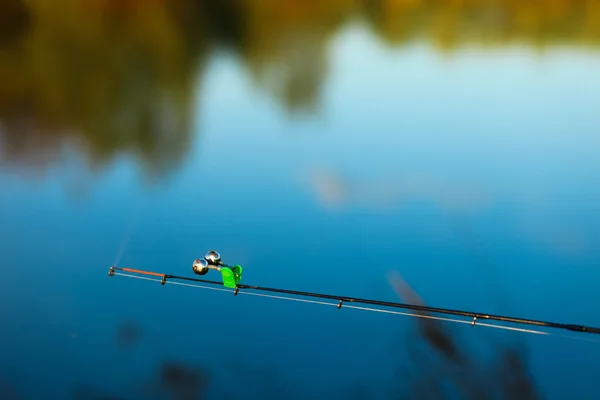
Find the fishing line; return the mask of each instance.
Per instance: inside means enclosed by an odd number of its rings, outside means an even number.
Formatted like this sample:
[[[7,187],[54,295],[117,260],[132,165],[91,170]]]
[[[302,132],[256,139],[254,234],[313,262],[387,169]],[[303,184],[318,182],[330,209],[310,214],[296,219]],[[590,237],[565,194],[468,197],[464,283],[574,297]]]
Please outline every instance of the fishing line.
[[[537,330],[509,326],[478,321],[478,319],[491,319],[509,322],[552,327],[590,333],[600,333],[600,328],[594,328],[577,325],[571,325],[501,316],[492,316],[484,314],[464,311],[443,309],[414,305],[323,294],[246,285],[239,284],[233,289],[173,281],[175,279],[222,286],[222,282],[190,278],[126,268],[119,268],[114,266],[109,269],[109,276],[120,276],[165,284],[171,284],[196,288],[246,295],[330,306],[334,306],[339,309],[343,307],[362,311],[375,312],[463,324],[467,324],[524,333],[565,338],[600,343],[600,340],[596,340],[568,335],[564,335]],[[347,304],[343,303],[361,303],[417,310],[438,313],[459,315],[473,317],[471,321],[463,319],[444,317],[370,307]],[[261,293],[243,291],[239,289],[244,289],[282,293],[299,296],[331,299],[340,301],[338,303]],[[155,278],[139,275],[157,276]]]
[[[118,251],[115,260],[114,265],[118,265],[128,245],[133,232],[134,228],[137,223],[139,216],[140,212],[139,207],[136,207],[136,211],[134,211],[130,217],[130,220],[127,226],[126,225],[125,233]]]

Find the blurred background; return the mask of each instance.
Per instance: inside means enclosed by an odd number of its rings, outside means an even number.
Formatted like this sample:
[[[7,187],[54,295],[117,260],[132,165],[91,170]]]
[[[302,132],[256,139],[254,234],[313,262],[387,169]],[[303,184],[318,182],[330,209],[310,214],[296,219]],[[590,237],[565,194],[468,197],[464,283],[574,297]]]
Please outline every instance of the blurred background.
[[[107,276],[110,264],[192,277],[191,262],[214,247],[227,263],[242,263],[245,283],[400,301],[386,274],[396,270],[427,305],[600,326],[600,112],[600,2],[591,0],[323,0],[286,1],[264,0],[1,0],[0,7],[0,393],[2,399],[393,398],[583,399],[600,389],[600,343],[465,326],[426,326],[411,318],[241,296]],[[441,330],[433,340],[430,329]]]

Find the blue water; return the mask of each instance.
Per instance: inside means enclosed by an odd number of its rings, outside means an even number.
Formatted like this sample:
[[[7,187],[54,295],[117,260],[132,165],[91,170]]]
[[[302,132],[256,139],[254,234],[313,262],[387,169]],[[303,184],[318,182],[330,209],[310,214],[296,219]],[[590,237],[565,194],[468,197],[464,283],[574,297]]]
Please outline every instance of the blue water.
[[[135,157],[126,154],[95,170],[75,148],[67,149],[63,158],[39,176],[26,175],[19,166],[5,165],[0,172],[0,230],[2,262],[0,285],[0,373],[25,398],[69,398],[75,385],[89,385],[111,393],[134,396],[138,382],[151,381],[161,360],[174,359],[204,366],[214,376],[209,393],[216,396],[222,389],[246,399],[283,386],[279,396],[338,398],[360,384],[375,388],[369,398],[381,397],[396,380],[394,369],[407,360],[407,334],[416,321],[407,317],[245,296],[106,276],[131,226],[132,230],[118,266],[191,276],[191,262],[214,247],[227,262],[243,264],[245,283],[398,301],[385,276],[389,270],[398,270],[428,305],[600,326],[600,195],[600,138],[597,94],[600,90],[600,54],[566,48],[537,53],[528,48],[462,49],[446,56],[421,43],[396,49],[384,48],[364,30],[352,28],[339,35],[328,50],[328,70],[316,115],[292,116],[253,83],[239,60],[223,52],[212,58],[197,92],[193,142],[176,168],[158,177],[149,174]],[[547,399],[587,398],[600,388],[600,343],[458,325],[452,327],[468,345],[488,335],[525,345],[535,381]],[[125,321],[141,326],[141,341],[124,350],[116,345],[116,328]]]

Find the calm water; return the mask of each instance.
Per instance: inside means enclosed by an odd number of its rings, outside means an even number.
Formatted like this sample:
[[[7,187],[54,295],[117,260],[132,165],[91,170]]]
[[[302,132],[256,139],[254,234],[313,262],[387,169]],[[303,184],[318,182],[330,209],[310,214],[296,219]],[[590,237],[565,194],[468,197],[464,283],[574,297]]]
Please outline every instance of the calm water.
[[[218,16],[198,28],[184,10],[170,15],[159,1],[154,6],[92,10],[9,7],[15,25],[2,43],[0,122],[0,249],[3,258],[0,288],[0,390],[26,398],[97,398],[104,393],[126,398],[161,398],[159,367],[170,360],[206,374],[209,398],[374,398],[409,392],[414,384],[455,379],[447,372],[433,372],[424,353],[411,363],[416,323],[412,318],[215,292],[107,276],[110,264],[191,276],[191,262],[211,248],[218,249],[226,262],[243,264],[246,283],[398,301],[386,277],[389,270],[399,271],[428,305],[600,326],[600,140],[598,102],[600,87],[600,51],[584,37],[563,28],[542,37],[519,26],[519,12],[506,5],[498,14],[515,23],[503,30],[482,17],[474,23],[432,25],[437,15],[452,16],[452,12],[425,7],[414,12],[414,24],[393,23],[371,10],[366,21],[351,6],[332,1],[331,9],[274,7],[269,20],[254,21],[267,12],[253,2],[246,16],[201,5]],[[527,360],[527,369],[544,399],[585,398],[600,388],[600,343],[452,324],[452,333],[484,373],[472,381],[491,390],[501,385],[492,364],[506,346],[517,345]],[[573,9],[558,10],[578,26],[588,26],[577,1]],[[378,7],[393,18],[401,12],[382,2]],[[540,32],[547,21],[540,8],[538,12]],[[455,33],[436,36],[443,27]]]

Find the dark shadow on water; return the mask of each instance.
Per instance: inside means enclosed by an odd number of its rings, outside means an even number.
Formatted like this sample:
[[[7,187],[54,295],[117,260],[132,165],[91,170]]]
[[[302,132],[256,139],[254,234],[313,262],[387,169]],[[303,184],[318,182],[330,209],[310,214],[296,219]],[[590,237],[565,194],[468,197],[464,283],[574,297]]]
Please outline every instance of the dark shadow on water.
[[[125,397],[120,397],[115,395],[109,394],[95,388],[86,386],[78,386],[73,390],[72,397],[73,400],[125,400]]]
[[[141,398],[152,399],[193,400],[206,398],[206,392],[208,388],[209,375],[203,368],[177,361],[168,360],[159,365],[155,375],[143,382],[131,382],[134,393],[133,395],[125,395],[118,393],[109,393],[102,389],[90,386],[80,385],[76,386],[73,391],[73,400],[108,400]]]
[[[387,385],[350,381],[342,384],[338,398],[351,399],[384,398],[397,399],[498,399],[537,400],[543,399],[530,373],[525,346],[508,345],[483,337],[491,357],[482,358],[472,347],[473,334],[461,336],[459,329],[453,330],[448,322],[423,318],[413,318],[414,324],[403,339],[400,334],[393,340],[405,343],[404,348],[392,349],[393,353],[398,352],[398,364]],[[106,390],[84,384],[78,385],[73,389],[73,400],[123,399],[132,398],[191,400],[207,398],[209,391],[218,399],[256,398],[267,399],[319,397],[323,394],[308,382],[301,388],[291,386],[280,368],[254,360],[245,360],[234,357],[227,369],[227,377],[219,376],[216,371],[205,365],[195,364],[174,359],[166,359],[159,363],[151,376],[145,379],[130,382],[123,392]],[[141,328],[132,321],[116,326],[117,344],[119,350],[141,341]],[[394,289],[404,302],[425,305],[418,295],[398,273],[391,273],[388,278]],[[1,384],[0,389],[5,393],[10,393],[8,384]],[[215,387],[216,381],[223,382],[222,378],[231,384]],[[377,369],[379,365],[364,365],[365,369]],[[132,396],[123,394],[133,392]]]
[[[159,372],[159,381],[162,389],[168,394],[170,398],[177,399],[198,399],[203,398],[208,385],[209,378],[207,372],[172,361],[168,361],[161,365]]]
[[[408,337],[409,364],[403,370],[411,375],[406,376],[408,384],[409,398],[438,399],[446,398],[477,399],[512,399],[533,400],[542,399],[527,365],[526,352],[522,346],[506,345],[496,341],[486,340],[487,350],[491,352],[493,361],[484,364],[478,352],[473,351],[473,344],[466,338],[451,330],[448,322],[424,318],[416,318],[416,331]],[[410,304],[425,305],[416,293],[402,278],[398,273],[391,273],[389,279],[395,291],[403,301]],[[421,313],[422,316],[432,316],[427,313]]]
[[[137,324],[133,322],[125,322],[118,326],[116,338],[118,347],[123,349],[131,347],[137,344],[141,339],[142,335],[142,331],[141,327]]]
[[[13,386],[0,377],[0,399],[7,400],[21,400],[22,398],[17,393],[17,392]]]

